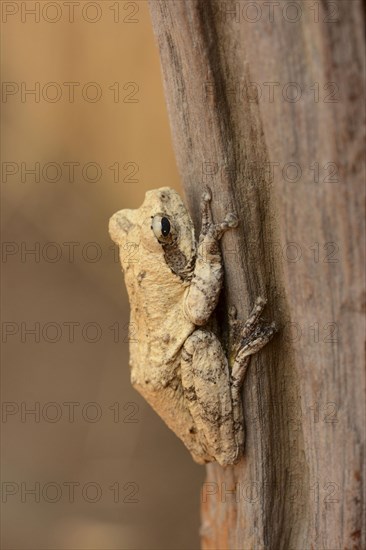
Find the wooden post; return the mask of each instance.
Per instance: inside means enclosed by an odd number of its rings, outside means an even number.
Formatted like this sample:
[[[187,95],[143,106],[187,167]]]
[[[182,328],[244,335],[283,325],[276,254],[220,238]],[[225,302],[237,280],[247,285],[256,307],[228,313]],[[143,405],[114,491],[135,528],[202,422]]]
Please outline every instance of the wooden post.
[[[196,223],[199,218],[199,200],[203,183],[212,188],[214,217],[221,220],[228,210],[235,209],[240,219],[240,229],[226,233],[222,242],[225,265],[225,287],[219,312],[221,324],[225,324],[227,305],[236,304],[240,318],[245,319],[256,297],[261,294],[268,298],[266,317],[277,321],[283,327],[271,344],[253,358],[243,388],[246,441],[245,456],[236,467],[221,468],[216,464],[207,465],[207,480],[202,490],[202,547],[217,549],[337,549],[366,547],[365,532],[362,528],[365,479],[362,470],[364,456],[365,383],[363,359],[365,298],[363,278],[364,260],[364,171],[363,160],[365,59],[364,55],[363,4],[359,0],[308,2],[225,2],[190,0],[150,1],[154,31],[159,45],[165,90],[177,161],[189,208]]]

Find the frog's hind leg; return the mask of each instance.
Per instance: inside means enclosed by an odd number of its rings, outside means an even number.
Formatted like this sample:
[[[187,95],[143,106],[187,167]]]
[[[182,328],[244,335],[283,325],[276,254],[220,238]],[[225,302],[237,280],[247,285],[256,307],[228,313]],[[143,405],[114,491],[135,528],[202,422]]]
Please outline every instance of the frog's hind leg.
[[[196,427],[202,447],[218,462],[223,466],[235,463],[242,452],[237,444],[236,431],[234,425],[234,415],[231,394],[231,383],[228,362],[218,339],[213,333],[203,330],[195,330],[186,341],[182,350],[181,371],[183,391]]]
[[[244,426],[241,390],[250,356],[259,351],[272,337],[276,329],[274,325],[266,326],[259,325],[259,318],[265,304],[264,300],[258,299],[248,319],[244,324],[237,321],[232,309],[230,323],[238,337],[238,343],[234,345],[232,367],[230,372],[229,364],[218,338],[209,331],[197,329],[187,339],[182,349],[181,366],[181,377],[184,397],[195,425],[196,435],[204,453],[223,466],[236,463],[244,450]]]

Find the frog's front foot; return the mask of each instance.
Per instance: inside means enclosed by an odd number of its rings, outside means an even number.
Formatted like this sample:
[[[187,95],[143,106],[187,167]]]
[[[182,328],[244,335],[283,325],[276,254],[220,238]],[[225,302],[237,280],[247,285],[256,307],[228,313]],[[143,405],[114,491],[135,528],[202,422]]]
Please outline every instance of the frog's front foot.
[[[210,203],[212,199],[212,195],[211,190],[208,186],[204,186],[201,198],[202,233],[204,235],[209,234],[211,238],[216,241],[220,240],[224,232],[230,229],[238,227],[239,221],[235,213],[229,212],[222,223],[214,223],[213,221]]]

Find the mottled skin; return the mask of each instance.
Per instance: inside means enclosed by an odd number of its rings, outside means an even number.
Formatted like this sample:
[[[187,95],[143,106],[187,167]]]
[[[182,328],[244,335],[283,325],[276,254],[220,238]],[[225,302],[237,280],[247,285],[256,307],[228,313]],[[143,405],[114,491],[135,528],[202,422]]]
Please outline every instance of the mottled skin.
[[[248,321],[244,324],[236,320],[235,308],[231,308],[229,319],[234,342],[233,359],[230,366],[218,338],[210,331],[196,328],[207,323],[218,302],[223,276],[223,267],[219,244],[219,240],[225,231],[237,225],[236,217],[231,213],[221,224],[213,224],[209,202],[211,198],[209,188],[204,189],[202,200],[202,227],[198,245],[195,240],[193,223],[179,195],[169,187],[147,192],[143,205],[137,210],[120,210],[111,218],[109,228],[112,239],[119,245],[120,257],[131,307],[131,324],[134,336],[130,344],[131,382],[174,432],[179,436],[198,463],[216,461],[224,466],[235,463],[240,457],[244,448],[243,414],[240,392],[249,358],[269,341],[275,330],[274,325],[263,328],[257,324],[266,301],[258,298]]]

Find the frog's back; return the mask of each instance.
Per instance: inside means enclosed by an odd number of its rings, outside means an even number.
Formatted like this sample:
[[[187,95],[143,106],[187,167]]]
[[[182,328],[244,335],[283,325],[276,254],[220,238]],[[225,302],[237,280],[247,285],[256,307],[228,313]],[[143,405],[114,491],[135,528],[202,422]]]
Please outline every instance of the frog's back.
[[[143,275],[143,271],[136,277],[131,273],[134,278],[128,285],[131,310],[130,324],[132,336],[130,340],[130,365],[132,369],[134,379],[139,379],[146,376],[146,370],[151,373],[152,382],[157,382],[161,378],[171,378],[179,364],[179,360],[181,349],[186,339],[194,331],[195,326],[184,314],[183,306],[187,289],[183,284],[176,284],[176,276],[171,274],[173,278],[167,276],[165,283],[155,280],[153,273]],[[160,270],[168,269],[165,265]],[[126,277],[130,276],[126,272]]]

